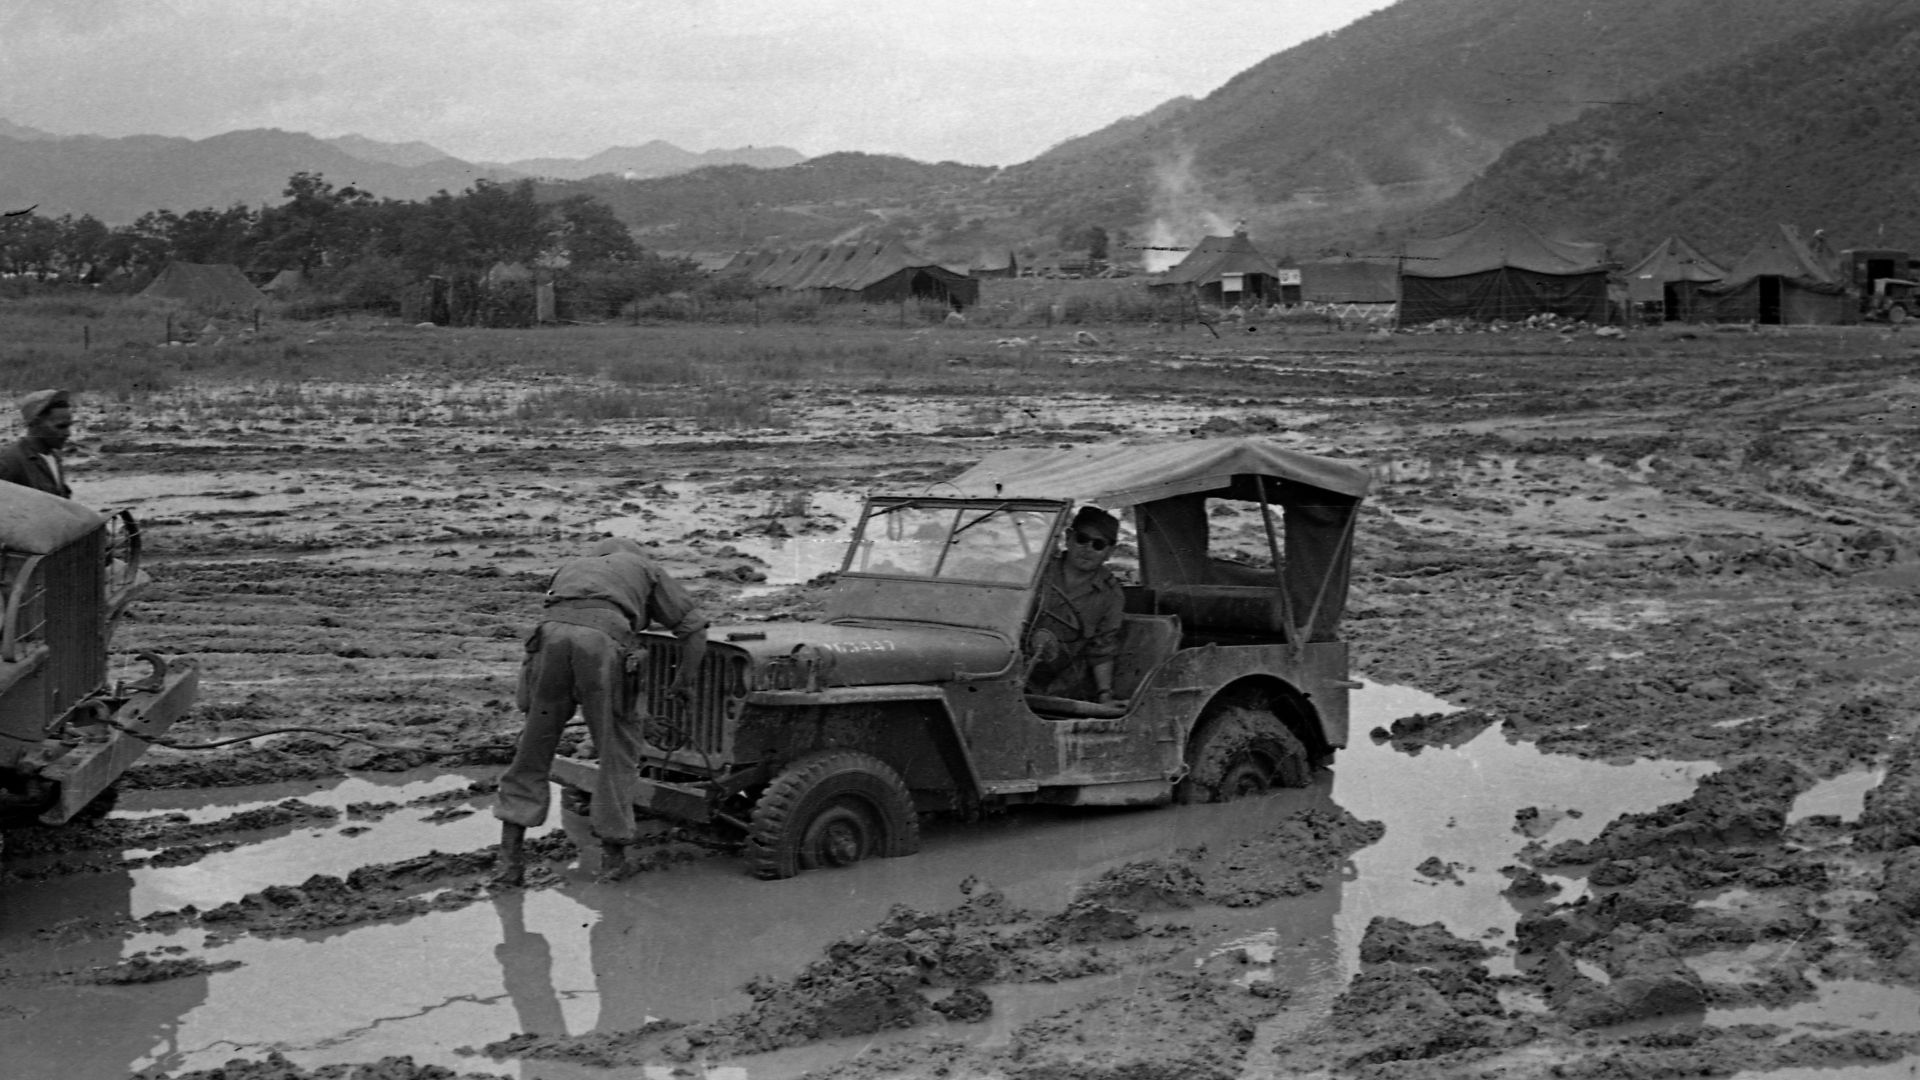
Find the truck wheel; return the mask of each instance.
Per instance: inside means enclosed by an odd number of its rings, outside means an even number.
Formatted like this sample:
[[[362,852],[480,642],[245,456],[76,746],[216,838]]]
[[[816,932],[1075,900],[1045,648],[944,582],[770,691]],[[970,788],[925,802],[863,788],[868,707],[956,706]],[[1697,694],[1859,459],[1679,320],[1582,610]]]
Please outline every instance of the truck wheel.
[[[1176,786],[1175,799],[1182,803],[1223,802],[1265,793],[1275,787],[1306,787],[1311,781],[1311,762],[1306,748],[1273,712],[1251,705],[1231,705],[1201,721],[1190,745],[1188,775]]]
[[[894,857],[912,854],[918,849],[918,823],[910,793],[896,772],[879,758],[854,750],[823,750],[799,758],[775,777],[755,804],[750,825],[747,855],[755,873],[766,879],[788,878],[804,870],[848,865],[870,857]]]
[[[1907,321],[1909,317],[1908,309],[1903,305],[1894,305],[1888,310],[1887,317],[1889,322],[1895,324],[1901,324]]]

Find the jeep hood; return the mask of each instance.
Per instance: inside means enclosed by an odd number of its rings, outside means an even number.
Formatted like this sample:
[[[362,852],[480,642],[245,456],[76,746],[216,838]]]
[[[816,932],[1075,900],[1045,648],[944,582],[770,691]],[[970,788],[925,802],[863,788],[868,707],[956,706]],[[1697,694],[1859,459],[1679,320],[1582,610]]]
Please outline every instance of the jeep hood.
[[[712,627],[709,640],[748,652],[757,673],[781,657],[812,658],[820,669],[820,686],[860,686],[905,683],[941,683],[953,680],[957,673],[990,673],[1005,669],[1013,656],[1009,642],[978,630],[917,625],[854,625],[835,623],[791,622]]]

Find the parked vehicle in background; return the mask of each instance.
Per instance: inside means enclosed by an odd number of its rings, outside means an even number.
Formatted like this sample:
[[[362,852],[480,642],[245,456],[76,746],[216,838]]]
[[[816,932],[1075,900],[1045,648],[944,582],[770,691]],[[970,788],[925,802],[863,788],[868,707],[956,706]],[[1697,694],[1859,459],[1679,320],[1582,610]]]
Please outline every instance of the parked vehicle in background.
[[[683,708],[665,695],[680,651],[673,637],[647,634],[646,720],[637,804],[655,815],[719,828],[742,842],[755,871],[769,878],[917,850],[919,814],[941,811],[967,817],[1018,803],[1117,806],[1232,799],[1278,786],[1301,786],[1348,741],[1348,653],[1339,636],[1357,516],[1370,476],[1358,466],[1251,438],[998,452],[931,494],[875,495],[866,501],[822,620],[713,627],[694,702]],[[1129,587],[1112,705],[1029,695],[1024,630],[1036,611],[1042,570],[1078,504],[1131,509],[1139,583]],[[562,757],[552,771],[576,811],[594,788],[595,761]]]
[[[144,677],[126,683],[111,676],[109,647],[115,626],[142,584],[140,530],[130,512],[104,514],[63,498],[19,485],[0,483],[0,829],[32,824],[55,825],[108,812],[117,794],[115,782],[149,745],[141,736],[160,737],[192,704],[197,690],[198,670],[189,662],[143,653]]]
[[[1920,277],[1909,252],[1897,249],[1850,249],[1839,253],[1839,268],[1859,300],[1859,313],[1865,319],[1899,324],[1920,313],[1920,302],[1916,302],[1916,289],[1920,289]]]

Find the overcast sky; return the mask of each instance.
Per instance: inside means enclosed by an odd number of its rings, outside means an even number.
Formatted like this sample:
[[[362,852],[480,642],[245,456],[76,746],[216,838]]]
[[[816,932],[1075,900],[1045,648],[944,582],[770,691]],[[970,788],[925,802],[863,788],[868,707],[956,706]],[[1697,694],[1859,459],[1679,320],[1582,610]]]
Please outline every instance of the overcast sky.
[[[388,142],[424,141],[467,160],[505,161],[537,156],[585,157],[605,148],[662,139],[691,150],[784,144],[807,154],[854,150],[978,164],[1010,164],[1178,95],[1202,96],[1257,61],[1386,6],[1391,0],[1266,0],[1207,6],[1155,0],[981,0],[933,4],[875,0],[0,0],[0,119],[58,134],[209,136],[241,128],[274,127],[326,137],[355,133]]]

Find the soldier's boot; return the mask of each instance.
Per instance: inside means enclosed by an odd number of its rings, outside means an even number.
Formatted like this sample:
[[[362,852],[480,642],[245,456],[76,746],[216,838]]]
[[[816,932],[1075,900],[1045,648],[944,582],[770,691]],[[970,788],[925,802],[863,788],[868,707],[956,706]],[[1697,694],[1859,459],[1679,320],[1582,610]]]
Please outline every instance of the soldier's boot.
[[[621,880],[630,875],[633,869],[627,854],[627,846],[626,842],[602,840],[601,845],[601,867],[596,879],[603,882],[613,882]]]
[[[504,887],[516,887],[523,884],[526,869],[524,848],[525,826],[503,822],[499,857],[494,875],[490,880],[493,885]]]

